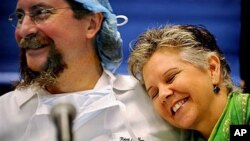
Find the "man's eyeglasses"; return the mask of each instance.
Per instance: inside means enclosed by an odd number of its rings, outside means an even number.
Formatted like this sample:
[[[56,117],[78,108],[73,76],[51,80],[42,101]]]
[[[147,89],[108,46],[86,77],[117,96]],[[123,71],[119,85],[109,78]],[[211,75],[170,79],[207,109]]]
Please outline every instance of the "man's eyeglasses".
[[[11,14],[8,19],[15,28],[19,28],[22,23],[25,16],[27,14],[35,24],[39,24],[45,21],[52,15],[56,13],[56,10],[63,9],[68,9],[72,7],[56,8],[50,8],[38,7],[36,8],[29,13],[26,13],[22,11],[16,11],[16,12]]]

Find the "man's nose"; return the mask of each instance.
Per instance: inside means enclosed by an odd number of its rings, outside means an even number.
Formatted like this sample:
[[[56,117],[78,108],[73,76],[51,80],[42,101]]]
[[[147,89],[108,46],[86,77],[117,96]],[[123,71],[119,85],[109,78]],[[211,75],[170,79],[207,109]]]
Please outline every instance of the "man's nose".
[[[17,28],[18,32],[20,35],[20,36],[24,38],[25,37],[30,36],[28,35],[37,33],[37,28],[35,23],[30,16],[26,15],[25,16],[22,22]]]

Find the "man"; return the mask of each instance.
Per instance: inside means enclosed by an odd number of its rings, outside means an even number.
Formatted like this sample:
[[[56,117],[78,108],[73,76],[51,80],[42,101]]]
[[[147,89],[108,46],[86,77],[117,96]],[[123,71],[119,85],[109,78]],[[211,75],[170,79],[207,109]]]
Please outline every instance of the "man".
[[[134,140],[143,140],[147,141],[162,140],[180,140],[179,131],[170,126],[166,125],[161,118],[156,115],[150,105],[146,95],[137,94],[144,92],[136,81],[128,76],[115,75],[110,72],[118,67],[122,60],[121,36],[117,30],[116,16],[112,12],[108,0],[18,0],[15,13],[8,18],[16,28],[15,35],[20,48],[20,58],[21,78],[17,85],[15,90],[4,95],[0,99],[0,123],[1,127],[0,132],[0,140],[3,141],[46,141],[52,141],[56,140],[56,129],[50,117],[50,109],[57,103],[64,101],[71,103],[76,107],[77,114],[73,122],[73,136],[75,141],[79,141]]]

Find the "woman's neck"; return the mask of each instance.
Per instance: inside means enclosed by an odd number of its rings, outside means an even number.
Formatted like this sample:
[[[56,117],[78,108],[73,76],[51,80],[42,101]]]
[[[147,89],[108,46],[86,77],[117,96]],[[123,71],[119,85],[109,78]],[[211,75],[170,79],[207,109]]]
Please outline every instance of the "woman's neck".
[[[212,105],[210,109],[205,113],[207,113],[205,118],[206,118],[200,125],[198,128],[198,131],[207,139],[209,138],[218,121],[223,113],[226,107],[227,101],[227,90],[222,88],[220,91],[220,93],[216,94],[215,101],[212,103],[210,104]]]

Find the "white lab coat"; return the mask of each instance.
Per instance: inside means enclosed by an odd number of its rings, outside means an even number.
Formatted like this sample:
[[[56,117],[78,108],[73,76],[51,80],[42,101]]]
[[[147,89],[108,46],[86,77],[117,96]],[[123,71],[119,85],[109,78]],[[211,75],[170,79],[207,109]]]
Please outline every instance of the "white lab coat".
[[[179,131],[165,123],[154,111],[149,99],[141,86],[135,79],[129,76],[121,75],[114,76],[113,74],[106,70],[104,72],[93,90],[72,93],[52,95],[46,91],[36,86],[32,86],[24,90],[17,90],[7,93],[0,97],[0,141],[56,141],[56,129],[50,117],[50,109],[55,102],[59,99],[68,100],[74,104],[77,108],[77,115],[73,123],[73,131],[74,141],[130,141],[134,140],[155,141],[181,141],[183,138]]]

